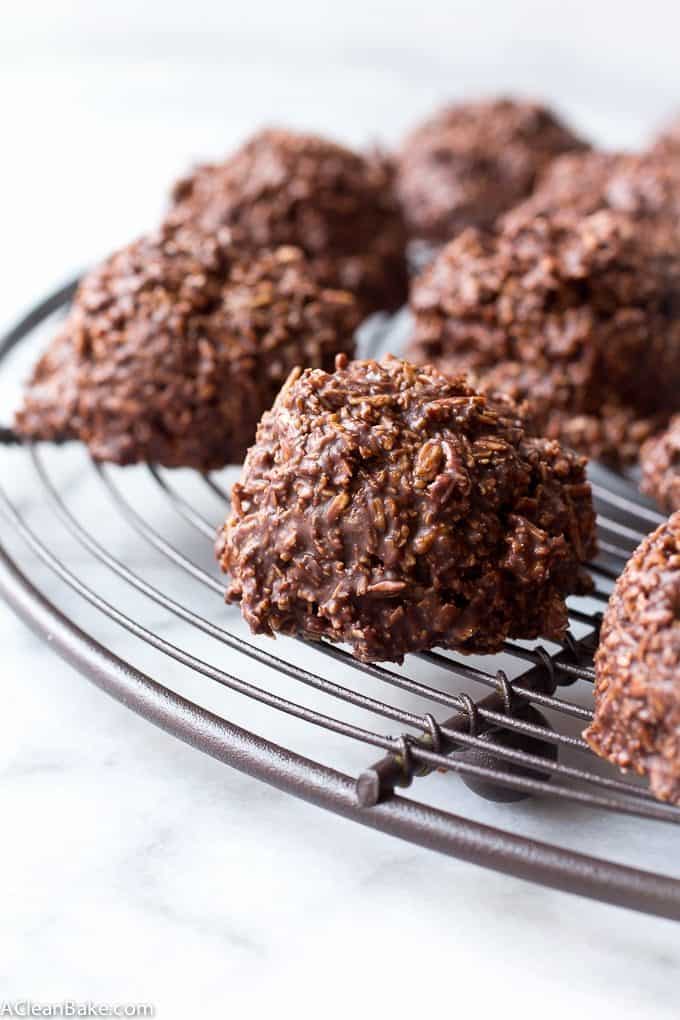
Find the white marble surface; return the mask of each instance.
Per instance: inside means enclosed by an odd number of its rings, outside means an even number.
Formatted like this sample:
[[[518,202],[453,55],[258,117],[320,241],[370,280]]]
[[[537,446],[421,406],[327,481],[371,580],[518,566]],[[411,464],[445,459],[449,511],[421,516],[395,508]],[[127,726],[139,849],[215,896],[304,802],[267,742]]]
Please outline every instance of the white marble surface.
[[[335,818],[233,772],[159,732],[90,686],[5,611],[0,611],[4,703],[0,719],[0,1000],[30,997],[36,1000],[152,1001],[162,1017],[284,1014],[331,1015],[351,1007],[363,1012],[468,1011],[509,1016],[677,1017],[680,935],[676,925],[569,897],[431,854]],[[3,11],[0,76],[3,100],[2,221],[0,321],[8,322],[42,291],[155,220],[169,179],[195,157],[218,155],[261,121],[284,121],[329,131],[356,143],[377,135],[392,141],[417,116],[446,94],[507,88],[543,92],[607,144],[635,145],[680,99],[676,47],[680,19],[673,5],[651,2],[642,10],[617,4],[451,4],[436,2],[416,10],[401,4],[288,4],[136,3],[98,4],[52,0]],[[487,821],[680,875],[674,832],[538,803],[510,809],[483,804],[452,779],[432,777],[432,795]],[[272,713],[212,688],[145,650],[32,565],[31,569],[65,606],[121,655],[242,723],[296,742],[307,753],[350,769],[365,763],[365,751],[273,719]],[[83,521],[94,521],[135,571],[162,586],[169,568],[124,528],[75,449],[45,458]],[[127,590],[56,527],[48,533],[70,566],[168,639],[230,667],[229,655]],[[18,457],[1,455],[1,478],[33,526],[47,519]],[[207,565],[208,550],[152,496],[159,526]],[[226,613],[197,584],[175,592],[224,623]],[[290,685],[241,660],[244,675],[291,695]],[[151,491],[143,473],[131,473],[124,485],[142,507]],[[0,422],[8,410],[12,389],[2,380]],[[15,380],[25,371],[28,351],[12,365]],[[206,497],[205,514],[219,516],[219,507]]]

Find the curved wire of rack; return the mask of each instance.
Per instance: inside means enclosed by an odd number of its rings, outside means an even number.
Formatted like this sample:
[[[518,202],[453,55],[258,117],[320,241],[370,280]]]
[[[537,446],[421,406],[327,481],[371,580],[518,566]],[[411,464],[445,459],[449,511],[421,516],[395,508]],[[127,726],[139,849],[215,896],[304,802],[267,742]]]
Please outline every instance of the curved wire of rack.
[[[593,476],[601,553],[592,567],[596,590],[591,598],[570,600],[570,620],[581,636],[571,630],[562,647],[506,641],[502,658],[486,656],[482,663],[449,653],[427,652],[414,657],[454,684],[487,686],[492,691],[483,698],[423,681],[405,671],[356,661],[345,649],[326,643],[314,644],[314,669],[304,668],[278,652],[293,639],[283,639],[272,652],[171,595],[175,571],[188,576],[218,601],[223,596],[223,579],[188,556],[135,507],[125,491],[125,471],[90,462],[102,493],[127,525],[167,563],[167,584],[162,588],[149,582],[78,518],[41,448],[19,442],[9,427],[0,428],[0,444],[26,458],[33,474],[32,500],[42,502],[84,551],[147,601],[182,621],[187,634],[197,631],[263,667],[263,679],[246,679],[177,645],[110,600],[58,556],[40,532],[30,526],[1,472],[0,513],[8,529],[33,556],[14,554],[0,541],[0,589],[12,608],[61,655],[95,683],[155,724],[220,760],[284,790],[357,821],[427,847],[536,882],[662,916],[680,919],[680,880],[570,850],[495,828],[395,792],[437,771],[456,774],[486,799],[510,801],[532,796],[658,822],[679,824],[680,809],[660,803],[632,779],[602,772],[584,741],[564,724],[573,719],[581,730],[592,716],[591,709],[566,696],[575,684],[593,684],[592,654],[608,592],[633,548],[663,517],[640,501],[632,485],[601,470]],[[25,571],[29,564],[38,564],[110,621],[194,673],[296,720],[366,747],[366,766],[354,775],[341,772],[250,731],[179,694],[114,653],[67,615]],[[218,477],[197,475],[195,481],[220,508],[212,520],[177,488],[172,473],[149,466],[148,477],[168,508],[209,548],[230,496]],[[72,282],[44,300],[0,341],[0,362],[39,325],[69,302],[76,284]],[[305,688],[321,694],[333,705],[350,706],[380,721],[374,729],[304,703],[296,692]],[[291,682],[285,697],[265,681],[270,669]],[[389,694],[378,698],[361,689],[362,675],[378,682]],[[410,708],[413,698],[428,701],[433,710],[422,713]],[[349,686],[329,677],[338,670],[354,680]],[[577,757],[578,766],[558,760],[565,751]]]

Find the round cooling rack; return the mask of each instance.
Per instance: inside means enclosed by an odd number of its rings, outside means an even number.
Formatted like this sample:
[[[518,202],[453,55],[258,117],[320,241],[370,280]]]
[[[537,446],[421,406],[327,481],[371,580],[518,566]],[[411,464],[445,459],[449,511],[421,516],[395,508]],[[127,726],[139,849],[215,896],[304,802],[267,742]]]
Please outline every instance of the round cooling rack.
[[[237,610],[222,603],[223,582],[211,552],[215,530],[226,514],[233,470],[209,476],[140,466],[122,469],[95,464],[79,444],[60,446],[20,444],[7,424],[0,431],[0,513],[4,522],[0,547],[0,591],[18,615],[81,673],[145,718],[228,765],[347,818],[435,850],[538,883],[669,918],[680,919],[680,878],[661,873],[678,856],[667,849],[680,809],[657,802],[637,779],[621,775],[594,757],[580,736],[592,715],[592,658],[602,613],[613,582],[636,544],[663,519],[627,481],[595,466],[591,475],[598,511],[601,556],[592,566],[596,592],[587,598],[570,598],[570,631],[563,647],[546,642],[507,642],[502,655],[470,658],[443,651],[409,656],[403,667],[358,663],[344,648],[280,638],[275,642],[250,636]],[[15,387],[73,295],[74,283],[50,295],[0,341],[0,383]],[[383,324],[368,341],[372,349],[397,345],[396,334]],[[396,789],[410,786],[411,796],[397,795]]]

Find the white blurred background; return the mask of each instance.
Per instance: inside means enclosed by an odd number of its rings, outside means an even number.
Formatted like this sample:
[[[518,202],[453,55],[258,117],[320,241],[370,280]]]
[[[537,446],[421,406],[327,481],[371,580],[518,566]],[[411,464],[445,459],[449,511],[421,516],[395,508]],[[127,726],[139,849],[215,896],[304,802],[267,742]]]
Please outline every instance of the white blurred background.
[[[0,324],[5,324],[42,292],[153,223],[161,211],[170,181],[196,159],[220,156],[261,123],[278,122],[322,131],[357,145],[377,138],[393,144],[412,123],[446,98],[508,90],[546,98],[594,138],[610,146],[636,146],[680,103],[680,4],[653,0],[640,5],[613,0],[520,0],[430,0],[428,4],[380,0],[257,0],[235,3],[218,0],[29,0],[13,3],[0,3],[0,89],[2,114],[0,200],[3,243],[0,250]]]

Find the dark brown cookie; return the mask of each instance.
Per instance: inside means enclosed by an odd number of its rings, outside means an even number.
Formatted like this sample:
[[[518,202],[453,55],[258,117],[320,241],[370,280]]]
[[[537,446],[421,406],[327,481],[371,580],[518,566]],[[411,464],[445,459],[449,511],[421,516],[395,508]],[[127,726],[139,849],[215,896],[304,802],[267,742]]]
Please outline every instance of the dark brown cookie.
[[[502,219],[503,223],[525,222],[535,216],[552,214],[565,210],[583,215],[587,215],[609,206],[607,199],[608,184],[613,174],[630,158],[623,154],[590,149],[560,155],[550,162],[539,177],[531,195],[508,211]]]
[[[672,158],[661,152],[634,154],[587,151],[562,155],[549,164],[532,195],[509,212],[503,222],[510,225],[521,224],[538,215],[551,215],[565,211],[586,215],[605,209],[628,214],[633,220],[638,231],[645,231],[661,249],[678,249],[680,245],[680,158]]]
[[[664,511],[669,513],[680,509],[680,415],[676,415],[671,421],[667,429],[647,441],[643,447],[640,458],[642,471],[641,490],[654,499]]]
[[[354,299],[346,292],[324,289],[315,282],[300,250],[288,247],[245,257],[192,230],[167,225],[114,254],[83,280],[68,319],[36,367],[16,419],[17,432],[35,439],[58,440],[76,438],[86,442],[95,458],[125,464],[142,461],[207,470],[240,461],[254,437],[257,422],[294,365],[332,368],[336,353],[353,351],[353,331],[360,317]]]
[[[562,637],[567,625],[566,594],[589,590],[590,580],[582,565],[594,552],[594,516],[584,460],[551,441],[527,437],[512,402],[481,397],[466,382],[395,359],[349,362],[340,355],[334,372],[293,372],[270,411],[264,415],[232,497],[233,512],[219,536],[218,555],[223,569],[232,575],[226,600],[241,603],[242,613],[254,632],[281,632],[348,643],[360,659],[400,661],[406,653],[438,645],[477,654],[498,651],[506,638]]]
[[[418,127],[404,142],[398,159],[397,186],[411,236],[434,241],[448,241],[467,226],[488,227],[505,211],[530,194],[539,174],[554,157],[567,151],[584,148],[585,144],[550,111],[537,103],[498,99],[447,106]]]
[[[627,565],[614,590],[605,615],[596,660],[595,713],[593,722],[583,735],[593,750],[623,769],[631,769],[648,776],[652,792],[660,799],[680,804],[680,513],[676,513],[641,544]]]
[[[678,316],[680,260],[657,246],[654,238],[638,231],[630,215],[605,209],[587,216],[571,211],[509,219],[500,230],[484,234],[470,229],[446,246],[413,286],[411,302],[415,323],[407,356],[419,363],[432,363],[449,373],[471,372],[484,391],[501,391],[527,406],[523,410],[539,434],[561,439],[584,453],[619,465],[635,459],[642,442],[662,425],[677,403],[680,380],[680,323]]]
[[[240,245],[255,248],[294,244],[305,252],[319,283],[351,291],[356,297],[364,313],[398,308],[406,299],[408,284],[405,256],[406,240],[405,227],[393,189],[393,169],[379,154],[362,155],[317,136],[270,129],[259,132],[223,163],[203,165],[174,187],[172,218],[180,218],[211,234],[219,230],[229,230]]]

